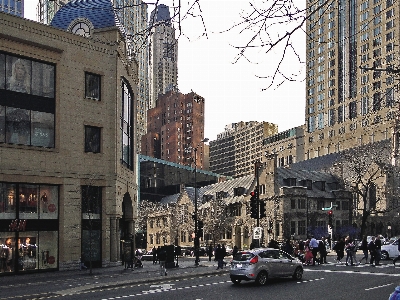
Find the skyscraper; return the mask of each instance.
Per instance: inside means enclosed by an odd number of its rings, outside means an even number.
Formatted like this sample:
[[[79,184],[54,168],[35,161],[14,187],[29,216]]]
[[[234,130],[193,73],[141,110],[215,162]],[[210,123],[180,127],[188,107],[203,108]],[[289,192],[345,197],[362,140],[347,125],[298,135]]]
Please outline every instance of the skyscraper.
[[[339,0],[335,1],[307,0],[308,19],[307,24],[307,75],[306,98],[306,131],[305,139],[306,159],[340,151],[360,145],[390,138],[392,134],[395,114],[399,108],[395,107],[395,81],[393,73],[380,71],[395,65],[398,58],[395,50],[399,43],[398,39],[399,30],[395,23],[395,16],[399,16],[399,4],[392,0]]]
[[[50,24],[55,14],[62,6],[66,4],[70,0],[39,0],[37,5],[38,21],[44,24]]]
[[[23,17],[24,17],[24,0],[0,0],[0,11],[1,11],[18,16]]]
[[[177,76],[178,42],[175,36],[175,30],[172,25],[168,6],[161,4],[152,11],[149,21],[150,36],[149,43],[149,57],[150,91],[150,108],[155,108],[158,95],[166,93],[166,92],[177,88]]]

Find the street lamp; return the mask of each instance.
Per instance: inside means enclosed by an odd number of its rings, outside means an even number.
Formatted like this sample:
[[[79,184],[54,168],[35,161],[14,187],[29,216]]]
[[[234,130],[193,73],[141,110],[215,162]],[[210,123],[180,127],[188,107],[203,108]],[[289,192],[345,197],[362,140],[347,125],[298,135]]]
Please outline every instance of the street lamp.
[[[196,178],[197,170],[197,150],[201,143],[208,142],[209,138],[205,138],[201,141],[200,141],[196,148],[192,149],[194,150],[194,164],[195,162],[194,171],[194,187],[195,193],[194,200],[195,210],[194,214],[195,230],[194,247],[195,251],[195,265],[198,266],[199,264],[199,246],[198,225],[198,214],[197,207],[198,209],[197,200],[197,176]]]

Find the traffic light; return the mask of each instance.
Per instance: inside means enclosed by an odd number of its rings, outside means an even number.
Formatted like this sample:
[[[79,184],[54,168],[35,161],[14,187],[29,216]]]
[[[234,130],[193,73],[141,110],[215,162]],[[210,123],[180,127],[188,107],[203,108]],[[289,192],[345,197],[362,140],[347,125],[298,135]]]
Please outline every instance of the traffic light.
[[[266,205],[264,201],[261,201],[259,202],[260,206],[260,218],[262,218],[266,217]]]
[[[331,228],[333,225],[333,212],[334,211],[330,210],[328,212],[328,224]]]
[[[259,213],[259,204],[256,196],[256,192],[254,191],[250,193],[251,197],[250,200],[251,214],[251,218],[258,219]]]
[[[198,237],[203,237],[203,230],[204,226],[203,221],[199,220],[198,221]]]

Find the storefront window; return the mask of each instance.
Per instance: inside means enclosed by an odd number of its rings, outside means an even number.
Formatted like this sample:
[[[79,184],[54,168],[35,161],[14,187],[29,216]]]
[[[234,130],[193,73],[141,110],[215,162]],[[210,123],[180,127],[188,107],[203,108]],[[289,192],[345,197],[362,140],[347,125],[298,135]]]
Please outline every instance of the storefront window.
[[[0,183],[0,219],[15,219],[16,217],[16,185],[14,184]]]
[[[39,186],[35,185],[21,185],[20,184],[18,197],[19,201],[19,218],[22,219],[37,219],[38,217],[38,212]]]

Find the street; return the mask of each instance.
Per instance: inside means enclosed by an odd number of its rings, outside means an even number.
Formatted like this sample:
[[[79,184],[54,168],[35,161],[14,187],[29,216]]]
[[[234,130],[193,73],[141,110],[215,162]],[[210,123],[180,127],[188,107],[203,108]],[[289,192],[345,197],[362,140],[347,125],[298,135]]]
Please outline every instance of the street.
[[[171,270],[166,277],[160,275],[156,272],[143,274],[131,272],[127,275],[121,273],[95,277],[74,277],[67,280],[57,279],[52,280],[52,273],[49,273],[46,281],[36,281],[29,284],[29,277],[34,275],[17,276],[16,280],[20,283],[5,285],[1,284],[1,294],[0,299],[77,299],[100,299],[104,300],[123,299],[231,299],[264,299],[268,294],[268,299],[350,299],[388,299],[396,286],[400,284],[400,267],[394,268],[390,261],[384,261],[381,266],[372,267],[368,265],[348,266],[341,264],[331,263],[319,266],[305,266],[303,280],[295,281],[290,278],[276,279],[269,280],[266,286],[258,286],[252,282],[243,282],[239,285],[232,285],[227,270],[216,271],[213,265],[205,267],[210,274],[201,274],[195,273],[200,269],[188,268],[186,276],[177,276]],[[134,279],[141,275],[151,277],[151,279],[139,281]],[[145,266],[151,267],[150,262],[145,262]],[[126,280],[128,275],[131,280]],[[23,278],[28,281],[23,283]]]

